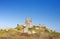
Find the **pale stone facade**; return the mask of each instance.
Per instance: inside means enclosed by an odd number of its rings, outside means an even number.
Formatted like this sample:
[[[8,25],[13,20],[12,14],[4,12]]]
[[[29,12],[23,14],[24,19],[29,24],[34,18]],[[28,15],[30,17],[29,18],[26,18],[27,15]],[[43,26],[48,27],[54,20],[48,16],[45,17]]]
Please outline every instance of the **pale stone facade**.
[[[25,23],[26,26],[30,28],[32,27],[32,19],[30,18],[26,18]]]
[[[32,19],[31,18],[27,18],[25,21],[25,25],[23,26],[25,26],[24,31],[24,33],[29,33],[28,28],[32,28]]]

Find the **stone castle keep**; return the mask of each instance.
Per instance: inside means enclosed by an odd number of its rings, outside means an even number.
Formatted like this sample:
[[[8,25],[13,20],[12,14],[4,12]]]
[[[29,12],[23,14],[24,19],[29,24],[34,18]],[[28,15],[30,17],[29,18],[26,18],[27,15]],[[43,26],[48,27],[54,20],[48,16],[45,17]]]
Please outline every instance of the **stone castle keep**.
[[[32,23],[32,19],[28,18],[25,20],[25,24],[24,27],[25,25],[24,32],[28,32],[28,28],[32,28],[33,27]]]

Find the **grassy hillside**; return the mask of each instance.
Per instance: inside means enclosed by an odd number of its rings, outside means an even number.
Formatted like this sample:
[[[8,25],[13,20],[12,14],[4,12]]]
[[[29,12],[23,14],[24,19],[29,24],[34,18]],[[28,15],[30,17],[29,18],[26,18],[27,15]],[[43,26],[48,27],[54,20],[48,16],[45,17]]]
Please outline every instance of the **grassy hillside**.
[[[8,31],[10,32],[2,31],[0,33],[0,39],[60,39],[60,33],[58,33],[54,32],[49,34],[50,33],[46,33],[42,34],[40,33],[32,34],[23,33],[12,31],[14,32]],[[2,32],[3,32],[3,33],[2,34]]]
[[[19,26],[14,29],[9,29],[8,31],[6,30],[0,30],[0,39],[60,39],[60,33],[58,32],[53,32],[52,30],[50,33],[46,27],[39,28],[41,27],[35,27],[35,26],[31,28],[29,28],[30,31],[33,32],[31,31],[36,31],[38,33],[30,34],[21,32],[23,33],[19,32],[22,31],[24,27],[20,26]],[[38,28],[40,29],[35,29]]]

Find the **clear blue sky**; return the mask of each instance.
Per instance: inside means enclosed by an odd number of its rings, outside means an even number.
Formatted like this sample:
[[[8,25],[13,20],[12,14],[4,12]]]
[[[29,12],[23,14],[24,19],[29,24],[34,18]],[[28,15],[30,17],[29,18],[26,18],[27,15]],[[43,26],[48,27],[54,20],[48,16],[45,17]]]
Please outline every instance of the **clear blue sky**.
[[[33,24],[36,25],[40,24],[44,24],[49,28],[60,32],[60,1],[58,0],[0,0],[0,28],[3,28],[7,26],[14,27],[16,27],[17,24],[24,24],[25,20],[25,18],[29,17],[32,18]]]

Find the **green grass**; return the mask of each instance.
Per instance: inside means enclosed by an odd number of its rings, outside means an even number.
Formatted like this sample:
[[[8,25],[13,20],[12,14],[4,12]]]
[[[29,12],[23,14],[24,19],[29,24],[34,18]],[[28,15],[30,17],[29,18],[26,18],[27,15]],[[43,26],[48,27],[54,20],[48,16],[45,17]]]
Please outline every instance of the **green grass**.
[[[60,35],[60,32],[50,32],[50,34]]]
[[[4,30],[2,30],[1,32],[0,30],[0,34],[4,34],[8,32]]]

